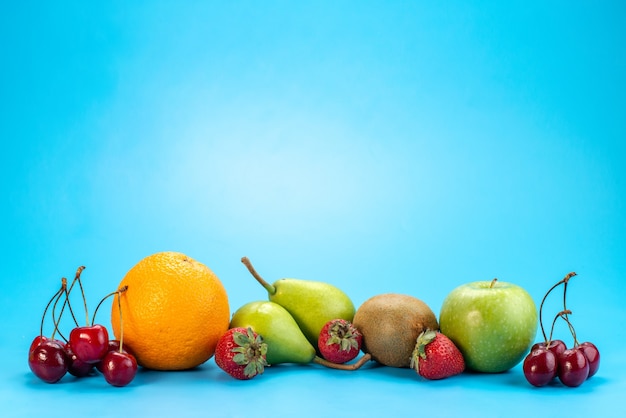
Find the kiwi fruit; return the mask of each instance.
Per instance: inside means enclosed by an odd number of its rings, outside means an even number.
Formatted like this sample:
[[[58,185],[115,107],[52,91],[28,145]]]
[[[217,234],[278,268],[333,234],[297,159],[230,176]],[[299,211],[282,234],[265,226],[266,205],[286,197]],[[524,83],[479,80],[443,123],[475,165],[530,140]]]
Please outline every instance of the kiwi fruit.
[[[363,334],[362,351],[371,355],[374,360],[386,366],[399,367],[409,367],[412,354],[419,334],[426,329],[438,330],[439,326],[435,315],[428,305],[421,300],[409,295],[389,293],[374,296],[366,301],[357,309],[352,324]]]

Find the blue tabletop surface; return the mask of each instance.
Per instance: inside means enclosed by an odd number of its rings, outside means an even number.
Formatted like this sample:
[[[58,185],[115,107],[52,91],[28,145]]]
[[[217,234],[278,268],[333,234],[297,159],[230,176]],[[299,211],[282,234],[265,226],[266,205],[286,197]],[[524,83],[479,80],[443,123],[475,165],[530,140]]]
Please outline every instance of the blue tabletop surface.
[[[10,2],[0,12],[0,170],[2,249],[0,408],[2,417],[63,416],[289,417],[350,416],[619,416],[625,387],[623,276],[626,271],[626,122],[626,9],[622,2],[485,2],[479,1],[417,2],[157,1],[128,2]],[[163,250],[181,251],[213,268],[227,290],[231,312],[247,302],[268,297],[239,261],[247,255],[268,281],[284,277],[326,281],[346,291],[357,307],[373,295],[390,292],[410,294],[425,301],[438,315],[445,296],[460,283],[497,278],[524,286],[538,304],[547,289],[571,270],[578,273],[568,290],[568,304],[580,341],[594,341],[603,356],[598,374],[576,389],[556,384],[538,389],[526,383],[520,365],[503,374],[465,374],[440,381],[421,380],[414,371],[369,364],[354,373],[313,366],[275,365],[253,381],[235,381],[217,368],[213,359],[186,373],[141,370],[129,387],[111,388],[99,375],[79,380],[67,375],[59,384],[44,384],[31,373],[26,362],[29,343],[38,333],[43,308],[62,277],[72,277],[77,267],[85,264],[84,281],[90,307],[115,288],[126,272],[143,257]],[[554,332],[570,346],[573,340],[562,323]],[[546,306],[550,316],[560,307],[558,295]]]

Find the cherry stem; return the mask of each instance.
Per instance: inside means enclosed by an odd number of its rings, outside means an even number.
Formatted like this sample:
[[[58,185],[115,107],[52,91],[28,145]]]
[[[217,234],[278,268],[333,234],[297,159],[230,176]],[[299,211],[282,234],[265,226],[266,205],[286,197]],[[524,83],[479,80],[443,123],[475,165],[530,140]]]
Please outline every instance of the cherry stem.
[[[542,313],[544,304],[549,294],[557,287],[562,284],[566,286],[568,282],[572,277],[576,276],[576,272],[570,272],[562,279],[552,286],[544,296],[541,302],[539,312],[539,318],[540,326],[544,340],[547,344],[549,342],[543,324],[543,318]],[[565,303],[564,306],[565,309]]]
[[[552,340],[553,333],[556,321],[557,321],[557,319],[563,315],[567,316],[567,314],[571,314],[571,311],[567,310],[563,310],[556,315],[555,316],[553,320],[551,329],[550,333],[550,337],[549,340],[546,340],[546,347],[549,347],[549,345]]]
[[[352,364],[339,364],[331,362],[322,358],[318,356],[314,356],[313,363],[321,365],[329,368],[341,370],[352,371],[357,370],[363,366],[366,363],[371,360],[371,355],[368,353],[366,353],[356,362]]]
[[[119,295],[120,294],[124,292],[128,289],[128,286],[123,286],[117,290],[108,294],[102,298],[96,307],[94,311],[94,314],[92,320],[92,325],[95,324],[95,320],[97,312],[100,307],[104,301],[108,298],[117,294]]]
[[[574,342],[574,347],[577,347],[579,344],[575,330],[570,320],[569,319],[568,315],[572,313],[572,312],[568,310],[564,310],[559,314],[567,323],[573,338]]]
[[[84,306],[86,319],[86,325],[88,326],[90,325],[89,320],[89,316],[88,312],[87,303],[84,290],[80,276],[80,274],[85,267],[83,266],[82,266],[78,268],[76,279],[78,282],[80,288]]]
[[[63,277],[61,280],[61,285],[60,289],[55,292],[55,293],[49,301],[46,306],[43,313],[40,325],[40,337],[43,337],[43,330],[46,314],[50,306],[53,302],[54,300],[56,307],[56,301],[58,301],[60,297],[64,292],[66,288],[67,284],[67,280]],[[55,322],[54,317],[53,318],[53,322]]]
[[[566,298],[568,285],[569,279],[575,275],[576,273],[571,272],[566,278],[565,278],[563,294],[563,307],[564,311],[567,311],[566,302]],[[567,320],[568,318],[567,313],[566,312],[565,317]],[[571,329],[571,324],[570,327]]]
[[[276,287],[271,284],[265,281],[257,272],[250,261],[247,257],[242,257],[241,261],[247,268],[254,278],[267,290],[270,295],[276,294]]]
[[[75,284],[78,280],[82,271],[85,268],[82,266],[77,269],[77,270],[76,274],[69,288],[66,292],[66,298],[61,308],[60,316],[61,315],[62,315],[66,306],[68,307],[73,320],[77,328],[79,325],[69,300],[70,294]]]
[[[125,291],[127,290],[128,286],[124,286],[124,287],[117,291],[117,298],[119,312],[120,322],[120,343],[119,352],[122,353],[123,351],[124,332],[124,328],[123,326],[124,324],[122,316],[121,298],[121,294]]]
[[[53,333],[52,338],[54,338],[54,334],[58,332],[61,338],[66,342],[69,340],[61,333],[59,326],[62,315],[62,311],[57,318],[56,315],[56,308],[59,301],[62,295],[65,294],[64,306],[67,300],[68,295],[67,286],[64,290],[57,298],[53,306],[51,315],[53,320],[54,325],[54,329]],[[64,278],[61,280],[65,280],[65,285],[67,280]]]

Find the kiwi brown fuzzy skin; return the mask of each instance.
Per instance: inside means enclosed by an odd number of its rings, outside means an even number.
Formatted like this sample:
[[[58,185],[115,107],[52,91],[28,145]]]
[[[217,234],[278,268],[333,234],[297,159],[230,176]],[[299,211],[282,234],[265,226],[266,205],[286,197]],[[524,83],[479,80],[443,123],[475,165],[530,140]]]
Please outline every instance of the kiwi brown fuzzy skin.
[[[389,293],[374,296],[366,301],[357,309],[352,324],[363,334],[362,347],[362,352],[371,354],[372,358],[383,365],[401,368],[410,366],[410,360],[419,334],[426,329],[438,330],[439,326],[436,316],[429,306],[421,300],[409,295]]]

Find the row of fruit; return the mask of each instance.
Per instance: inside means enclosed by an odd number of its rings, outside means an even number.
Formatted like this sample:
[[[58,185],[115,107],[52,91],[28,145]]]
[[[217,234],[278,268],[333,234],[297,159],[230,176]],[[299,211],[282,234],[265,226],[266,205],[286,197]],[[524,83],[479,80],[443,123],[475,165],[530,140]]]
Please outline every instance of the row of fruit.
[[[252,275],[268,292],[268,300],[247,302],[230,316],[227,294],[220,280],[207,266],[180,253],[160,252],[144,258],[127,273],[116,290],[102,298],[90,321],[79,268],[70,286],[65,279],[44,310],[39,335],[31,342],[28,365],[36,376],[48,383],[58,382],[67,373],[80,377],[101,374],[113,386],[125,386],[134,379],[138,366],[160,370],[181,370],[199,366],[212,357],[220,368],[239,380],[247,380],[263,373],[265,367],[283,363],[316,364],[336,369],[354,371],[371,361],[390,367],[411,367],[425,379],[441,379],[461,373],[467,369],[484,373],[496,373],[508,370],[523,361],[524,374],[531,385],[542,386],[558,378],[566,386],[578,386],[598,371],[600,357],[597,347],[589,342],[579,343],[566,306],[567,286],[574,273],[569,274],[546,293],[538,310],[531,296],[520,286],[496,280],[467,283],[456,288],[445,299],[438,319],[427,304],[414,296],[394,293],[374,295],[357,309],[346,293],[326,282],[287,278],[270,283],[260,276],[246,257],[241,260]],[[542,310],[547,296],[559,285],[563,286],[563,310],[556,315],[549,336],[545,332]],[[97,309],[108,297],[113,297],[111,320],[114,338],[110,338],[106,327],[95,322]],[[77,283],[81,291],[87,324],[79,327],[70,300],[70,293]],[[568,350],[562,340],[552,339],[554,324],[558,319],[564,320],[572,333],[574,345]],[[67,339],[60,330],[61,317],[69,312],[74,324]],[[53,326],[52,336],[44,337],[44,323],[50,309]],[[533,345],[539,322],[544,341]]]

